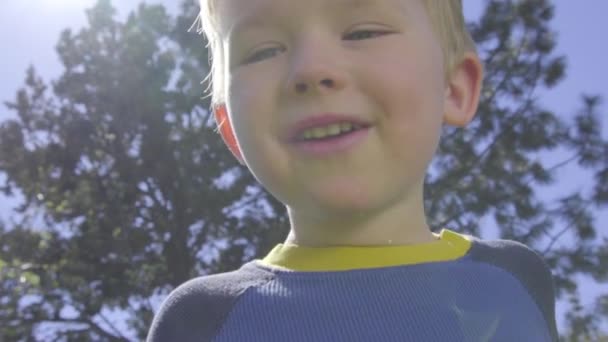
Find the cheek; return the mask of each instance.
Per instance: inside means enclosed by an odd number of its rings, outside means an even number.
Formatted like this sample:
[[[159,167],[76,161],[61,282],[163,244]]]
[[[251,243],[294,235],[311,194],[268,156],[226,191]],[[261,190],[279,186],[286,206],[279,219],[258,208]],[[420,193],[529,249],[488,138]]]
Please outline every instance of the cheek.
[[[377,66],[378,70],[373,74],[386,76],[369,82],[370,86],[368,93],[372,94],[372,98],[385,118],[395,129],[406,130],[424,130],[429,129],[428,125],[436,126],[442,117],[443,107],[443,93],[438,81],[431,75],[422,71],[418,67],[405,64],[397,65],[393,68],[386,63],[384,66]]]
[[[437,147],[442,124],[444,98],[443,93],[443,77],[433,61],[422,62],[422,56],[414,56],[410,58],[402,59],[392,58],[386,59],[379,63],[374,63],[369,77],[375,77],[365,82],[370,87],[367,91],[383,116],[382,121],[385,134],[381,138],[386,140],[391,149],[393,157],[408,161],[419,160],[421,164],[429,161]]]
[[[274,95],[269,83],[262,78],[256,78],[257,85],[250,82],[240,77],[232,79],[229,85],[229,95],[227,99],[227,105],[231,118],[234,130],[242,152],[247,163],[254,176],[263,184],[272,187],[272,182],[279,178],[277,171],[285,167],[279,158],[282,154],[277,138],[278,126],[276,115],[276,107],[273,101]]]
[[[251,132],[256,130],[255,125],[259,125],[263,118],[259,117],[255,121],[256,115],[256,109],[259,105],[260,96],[256,92],[257,88],[247,86],[246,80],[236,77],[227,82],[228,95],[227,98],[227,107],[229,111],[234,130],[241,145],[251,144]]]
[[[234,124],[239,133],[244,132],[249,132],[256,128],[263,128],[267,132],[271,127],[272,116],[274,111],[273,97],[276,92],[276,81],[265,75],[272,74],[258,68],[239,72],[227,80],[227,101],[228,107],[236,122]]]

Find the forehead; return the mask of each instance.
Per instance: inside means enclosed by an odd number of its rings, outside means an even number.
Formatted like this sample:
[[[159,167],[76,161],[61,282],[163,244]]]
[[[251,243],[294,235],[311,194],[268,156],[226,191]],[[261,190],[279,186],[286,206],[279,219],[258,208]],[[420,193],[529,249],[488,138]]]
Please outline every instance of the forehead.
[[[291,18],[298,17],[307,11],[311,11],[315,13],[346,13],[356,11],[362,11],[374,9],[405,9],[407,3],[418,2],[418,0],[222,0],[216,2],[216,20],[218,24],[218,29],[221,34],[226,34],[236,29],[242,29],[259,24],[262,24],[270,18],[280,18],[288,20]]]

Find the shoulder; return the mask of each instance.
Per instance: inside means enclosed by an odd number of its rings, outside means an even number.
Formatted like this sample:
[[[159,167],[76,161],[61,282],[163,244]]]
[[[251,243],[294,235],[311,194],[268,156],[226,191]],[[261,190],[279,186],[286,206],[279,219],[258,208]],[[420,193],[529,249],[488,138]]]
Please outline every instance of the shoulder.
[[[250,287],[260,285],[269,280],[272,275],[258,268],[253,263],[249,263],[235,271],[200,277],[191,280],[181,285],[171,292],[168,297],[164,300],[155,316],[147,338],[147,342],[182,341],[210,341],[219,329],[240,295]]]
[[[489,263],[493,264],[498,267],[503,268],[513,273],[516,277],[533,278],[542,281],[548,281],[552,282],[552,277],[550,269],[540,254],[520,242],[509,240],[483,240],[472,237],[472,241],[470,253],[471,257],[477,261]]]
[[[470,253],[471,258],[476,261],[490,264],[506,271],[510,273],[521,282],[540,309],[544,316],[555,339],[557,339],[557,334],[555,318],[555,292],[553,275],[550,268],[541,255],[527,246],[519,242],[510,240],[483,240],[475,238],[471,238],[472,242]]]

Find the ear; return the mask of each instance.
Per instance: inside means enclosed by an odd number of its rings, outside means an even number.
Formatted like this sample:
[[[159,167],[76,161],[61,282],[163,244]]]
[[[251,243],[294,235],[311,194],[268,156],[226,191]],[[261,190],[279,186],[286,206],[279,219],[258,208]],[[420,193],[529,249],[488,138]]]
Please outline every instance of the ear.
[[[482,81],[483,77],[483,68],[478,56],[474,53],[466,52],[459,64],[455,65],[447,82],[444,112],[444,122],[450,125],[464,127],[473,119],[478,107]]]
[[[244,160],[236,139],[225,104],[222,104],[214,106],[213,111],[214,117],[220,134],[224,142],[230,151],[239,162],[240,164],[245,165]]]

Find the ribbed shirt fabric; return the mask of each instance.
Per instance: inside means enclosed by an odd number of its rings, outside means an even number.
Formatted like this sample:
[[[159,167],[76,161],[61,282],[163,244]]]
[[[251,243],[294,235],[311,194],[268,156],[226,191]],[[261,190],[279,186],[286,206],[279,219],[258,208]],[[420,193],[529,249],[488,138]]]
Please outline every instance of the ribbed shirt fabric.
[[[164,302],[155,318],[147,341],[441,341],[536,341],[557,341],[554,313],[554,289],[550,271],[540,256],[522,244],[506,240],[484,241],[444,229],[437,240],[428,244],[374,247],[336,247],[316,248],[279,244],[263,260],[255,260],[232,272],[197,278],[175,289]]]

